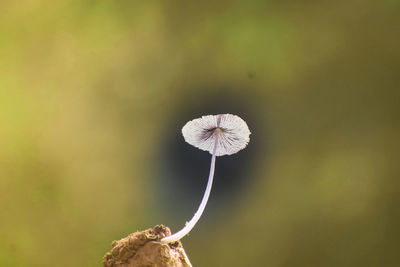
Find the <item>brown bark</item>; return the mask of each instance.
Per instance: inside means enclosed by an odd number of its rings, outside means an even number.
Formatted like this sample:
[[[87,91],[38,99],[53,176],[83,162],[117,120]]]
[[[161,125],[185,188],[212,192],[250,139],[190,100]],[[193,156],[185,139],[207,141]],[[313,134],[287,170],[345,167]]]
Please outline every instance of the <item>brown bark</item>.
[[[180,242],[178,242],[167,244],[159,242],[163,237],[171,235],[170,229],[162,225],[139,232],[135,232],[120,240],[112,242],[112,250],[103,257],[103,261],[104,267],[143,267],[147,266],[162,267],[190,267],[192,266]]]

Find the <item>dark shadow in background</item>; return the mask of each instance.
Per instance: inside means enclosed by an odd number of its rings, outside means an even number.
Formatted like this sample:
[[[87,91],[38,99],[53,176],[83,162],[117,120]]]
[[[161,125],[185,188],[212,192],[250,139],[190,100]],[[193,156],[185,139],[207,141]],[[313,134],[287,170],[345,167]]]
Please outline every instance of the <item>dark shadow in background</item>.
[[[250,137],[250,143],[245,149],[233,155],[217,157],[213,187],[205,213],[215,213],[211,216],[206,216],[212,222],[228,215],[235,210],[236,201],[239,201],[246,187],[252,184],[251,171],[258,157],[267,157],[267,152],[259,149],[265,150],[267,140],[266,127],[267,123],[263,112],[263,107],[257,103],[266,103],[266,101],[255,96],[249,97],[251,94],[245,89],[235,89],[229,86],[221,87],[212,86],[196,90],[189,90],[186,96],[182,96],[181,101],[178,101],[177,113],[172,116],[173,120],[169,122],[170,128],[166,130],[165,139],[160,143],[163,144],[158,152],[159,157],[155,165],[159,167],[156,171],[157,183],[160,190],[157,194],[164,213],[163,222],[177,230],[175,227],[182,227],[185,220],[189,221],[197,209],[201,201],[207,182],[210,165],[211,155],[207,152],[198,149],[185,142],[180,130],[187,121],[206,115],[229,113],[237,115],[246,121],[252,133]],[[203,217],[201,221],[209,221]]]

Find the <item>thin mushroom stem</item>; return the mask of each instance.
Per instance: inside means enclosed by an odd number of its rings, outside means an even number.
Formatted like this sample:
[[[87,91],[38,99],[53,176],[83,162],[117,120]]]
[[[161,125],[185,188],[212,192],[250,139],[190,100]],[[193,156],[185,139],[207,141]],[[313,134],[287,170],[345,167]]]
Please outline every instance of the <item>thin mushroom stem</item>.
[[[181,230],[170,236],[164,237],[166,238],[161,239],[161,242],[166,243],[172,243],[177,241],[181,239],[191,231],[194,227],[200,218],[206,206],[211,190],[212,186],[215,167],[216,156],[216,152],[218,141],[218,134],[216,134],[212,157],[211,159],[211,163],[207,187],[200,205],[198,209],[191,220],[185,224],[185,227],[181,229]]]

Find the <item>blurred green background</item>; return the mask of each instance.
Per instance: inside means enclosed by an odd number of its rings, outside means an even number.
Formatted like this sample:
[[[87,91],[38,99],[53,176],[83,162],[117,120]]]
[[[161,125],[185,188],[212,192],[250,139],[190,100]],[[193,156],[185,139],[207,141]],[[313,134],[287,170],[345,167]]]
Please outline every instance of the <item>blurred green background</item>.
[[[195,266],[400,266],[400,183],[399,179],[400,121],[400,2],[396,0],[380,1],[165,1],[88,1],[1,0],[0,9],[0,266],[100,266],[102,257],[110,248],[111,241],[162,223],[177,231],[190,219],[200,201],[206,183],[209,155],[184,143],[180,130],[187,121],[202,115],[224,112],[235,113],[247,121],[252,132],[250,146],[234,156],[217,158],[216,186],[202,219],[190,235],[183,240],[184,248]]]

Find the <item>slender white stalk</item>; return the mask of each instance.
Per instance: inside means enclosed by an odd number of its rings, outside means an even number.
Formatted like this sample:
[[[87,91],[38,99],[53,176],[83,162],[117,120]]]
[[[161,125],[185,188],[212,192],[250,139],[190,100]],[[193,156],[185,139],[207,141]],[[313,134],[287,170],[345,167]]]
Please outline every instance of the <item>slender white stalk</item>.
[[[213,152],[211,160],[211,163],[207,187],[200,205],[198,209],[191,220],[187,222],[184,228],[172,235],[161,239],[161,242],[168,243],[172,243],[177,241],[181,239],[191,231],[200,218],[203,212],[208,201],[212,186],[215,167],[216,156],[216,152],[218,140],[218,134],[216,134],[216,138],[215,140]]]

